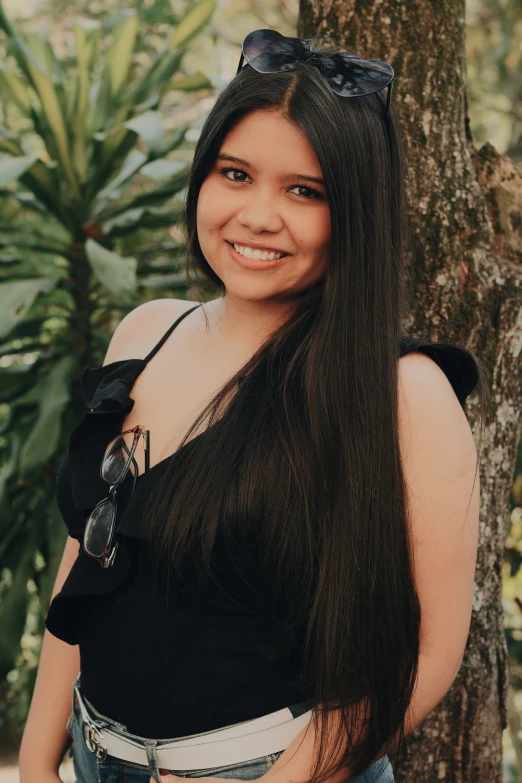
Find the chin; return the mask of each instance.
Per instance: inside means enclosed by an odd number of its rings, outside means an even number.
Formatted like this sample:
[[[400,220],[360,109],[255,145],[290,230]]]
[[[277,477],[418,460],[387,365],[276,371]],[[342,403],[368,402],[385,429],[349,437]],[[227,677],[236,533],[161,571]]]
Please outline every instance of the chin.
[[[240,300],[247,302],[258,303],[269,301],[280,294],[280,291],[272,286],[268,287],[256,282],[249,285],[229,285],[225,280],[224,284],[225,290],[225,295],[231,299]]]

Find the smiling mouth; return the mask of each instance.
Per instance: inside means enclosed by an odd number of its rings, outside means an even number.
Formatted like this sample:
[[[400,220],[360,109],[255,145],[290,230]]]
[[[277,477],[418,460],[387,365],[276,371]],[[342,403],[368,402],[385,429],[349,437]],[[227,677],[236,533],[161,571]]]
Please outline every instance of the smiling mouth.
[[[243,246],[237,243],[233,243],[225,240],[238,254],[245,258],[257,261],[275,261],[287,256],[290,254],[276,251],[264,250],[263,251],[249,248],[249,246]],[[270,254],[274,257],[269,258]],[[242,247],[242,250],[238,249]]]

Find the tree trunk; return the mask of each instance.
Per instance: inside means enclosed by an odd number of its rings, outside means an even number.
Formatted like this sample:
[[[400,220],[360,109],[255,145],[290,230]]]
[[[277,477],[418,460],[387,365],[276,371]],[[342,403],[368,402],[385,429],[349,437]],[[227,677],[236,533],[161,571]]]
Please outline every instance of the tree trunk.
[[[507,659],[501,598],[503,554],[516,449],[521,432],[522,362],[522,173],[514,163],[487,144],[478,151],[474,148],[467,115],[464,0],[374,0],[300,0],[299,36],[350,47],[360,56],[388,61],[396,70],[392,100],[403,127],[408,167],[407,187],[412,245],[406,262],[411,265],[411,309],[405,333],[431,340],[461,343],[475,352],[489,375],[495,413],[486,432],[480,463],[481,497],[480,538],[471,628],[463,663],[453,686],[439,705],[406,740],[406,760],[396,783],[432,783],[445,780],[454,783],[499,783],[502,779],[502,730],[506,727]],[[468,418],[476,434],[477,400],[473,394],[467,405]]]

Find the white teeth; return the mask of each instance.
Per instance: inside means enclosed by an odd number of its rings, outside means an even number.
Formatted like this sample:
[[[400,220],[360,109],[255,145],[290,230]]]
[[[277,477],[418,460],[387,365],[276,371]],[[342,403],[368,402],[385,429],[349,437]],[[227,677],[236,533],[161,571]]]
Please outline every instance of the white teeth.
[[[274,260],[279,258],[286,254],[283,253],[279,253],[257,250],[255,250],[247,246],[240,246],[237,244],[233,244],[234,249],[240,254],[246,257],[251,258],[258,260]]]

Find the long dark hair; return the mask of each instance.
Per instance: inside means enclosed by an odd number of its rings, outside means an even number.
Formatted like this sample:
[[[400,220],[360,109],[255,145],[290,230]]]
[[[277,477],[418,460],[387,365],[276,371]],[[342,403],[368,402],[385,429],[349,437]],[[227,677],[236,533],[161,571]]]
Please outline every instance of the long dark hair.
[[[331,251],[326,275],[299,295],[292,313],[208,405],[185,436],[177,459],[171,461],[146,515],[162,563],[182,574],[195,573],[202,584],[212,571],[213,551],[220,541],[249,548],[253,574],[257,564],[262,605],[280,619],[282,651],[297,650],[302,656],[302,684],[317,721],[319,747],[311,783],[321,783],[347,765],[353,774],[360,773],[380,755],[395,747],[397,765],[404,734],[404,719],[416,680],[419,650],[420,607],[414,584],[406,511],[406,494],[398,441],[398,352],[402,320],[406,316],[404,254],[406,234],[405,169],[398,122],[392,106],[386,114],[385,91],[352,99],[337,97],[313,65],[291,72],[261,74],[247,66],[222,90],[202,129],[193,158],[186,200],[187,272],[202,294],[223,286],[201,252],[196,229],[196,207],[200,188],[214,163],[225,136],[246,114],[259,109],[276,109],[301,130],[315,150],[325,181],[331,216]],[[209,427],[203,434],[187,441],[205,418]],[[487,389],[479,366],[482,405]],[[340,709],[341,721],[334,721],[333,710]],[[334,743],[338,757],[327,756]]]

